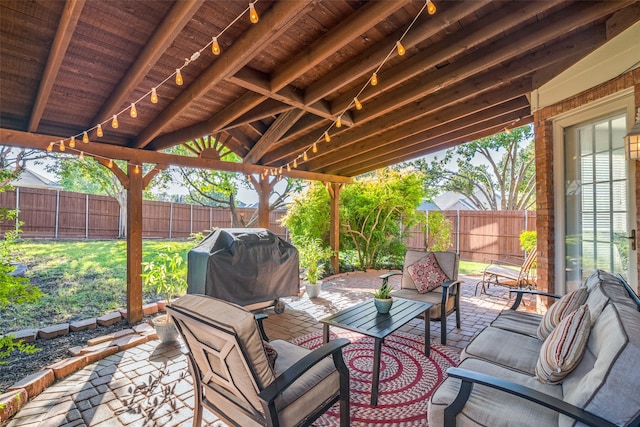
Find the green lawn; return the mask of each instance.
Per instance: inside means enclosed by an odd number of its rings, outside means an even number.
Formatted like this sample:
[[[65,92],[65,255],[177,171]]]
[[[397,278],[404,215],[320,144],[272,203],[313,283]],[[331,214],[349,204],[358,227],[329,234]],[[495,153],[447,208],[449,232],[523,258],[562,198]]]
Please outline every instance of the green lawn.
[[[0,333],[30,327],[40,327],[48,325],[99,316],[115,309],[126,306],[126,242],[117,240],[101,241],[47,241],[25,240],[17,244],[18,260],[28,265],[28,276],[33,284],[38,286],[45,295],[38,303],[16,305],[3,310],[0,320]],[[194,246],[194,242],[158,241],[143,241],[143,261],[153,260],[159,252],[165,251],[168,244],[170,252],[180,252],[185,261],[182,267],[186,279],[186,254]],[[144,291],[144,303],[161,299],[150,291]]]
[[[97,317],[114,310],[126,306],[126,242],[117,240],[93,241],[51,241],[23,240],[16,245],[20,261],[28,265],[28,276],[33,284],[38,286],[46,295],[36,303],[16,305],[6,308],[0,316],[0,333],[18,330],[23,328],[40,327],[93,317]],[[154,259],[169,246],[169,252],[179,252],[185,261],[182,267],[186,279],[186,260],[187,252],[196,245],[191,241],[185,242],[146,240],[143,243],[143,261],[150,261]],[[486,264],[460,261],[460,274],[481,273]],[[146,303],[161,299],[153,292],[146,289],[142,299]]]

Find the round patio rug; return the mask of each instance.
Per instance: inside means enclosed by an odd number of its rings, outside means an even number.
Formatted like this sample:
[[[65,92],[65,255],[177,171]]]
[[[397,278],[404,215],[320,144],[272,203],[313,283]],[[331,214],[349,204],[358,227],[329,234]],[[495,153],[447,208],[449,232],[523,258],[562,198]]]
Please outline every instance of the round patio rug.
[[[341,337],[350,340],[351,344],[343,348],[343,355],[350,372],[351,426],[426,426],[428,401],[433,391],[446,377],[446,369],[459,363],[459,351],[431,342],[430,358],[424,355],[424,338],[406,333],[396,332],[385,338],[382,348],[378,404],[375,408],[370,406],[374,339],[360,334],[336,328],[331,330],[331,340]],[[322,345],[322,332],[316,332],[291,340],[296,344],[312,350]],[[313,426],[339,426],[339,407],[337,403],[315,422]]]

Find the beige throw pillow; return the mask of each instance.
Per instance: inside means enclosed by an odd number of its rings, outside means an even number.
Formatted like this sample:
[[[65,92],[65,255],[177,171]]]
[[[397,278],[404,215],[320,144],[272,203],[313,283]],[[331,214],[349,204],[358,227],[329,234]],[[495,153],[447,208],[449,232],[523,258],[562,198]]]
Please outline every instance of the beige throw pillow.
[[[569,315],[564,318],[543,343],[535,370],[538,380],[544,383],[554,384],[561,383],[564,379],[580,362],[584,354],[591,327],[590,315],[588,305],[585,304]]]
[[[561,320],[574,311],[579,307],[584,304],[588,296],[587,288],[581,287],[565,295],[557,301],[547,310],[540,323],[537,332],[538,339],[544,340],[548,337],[552,330],[559,324]]]

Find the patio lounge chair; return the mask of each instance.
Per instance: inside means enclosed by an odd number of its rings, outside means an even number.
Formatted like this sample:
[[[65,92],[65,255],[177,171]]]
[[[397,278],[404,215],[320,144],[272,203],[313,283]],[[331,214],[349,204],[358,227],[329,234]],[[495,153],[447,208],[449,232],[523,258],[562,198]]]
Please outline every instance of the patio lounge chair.
[[[402,275],[401,284],[401,289],[394,291],[391,295],[397,297],[431,303],[433,305],[429,311],[430,321],[441,321],[441,343],[446,346],[447,316],[456,312],[456,327],[460,329],[460,314],[459,309],[460,293],[458,277],[458,270],[459,258],[455,252],[432,252],[408,250],[405,255],[403,271],[386,273],[379,277],[387,282],[391,276]],[[409,267],[421,260],[429,254],[433,254],[440,268],[446,277],[440,285],[427,292],[420,293],[409,271]]]
[[[491,285],[505,286],[511,288],[517,288],[536,289],[535,277],[531,273],[532,268],[535,264],[537,259],[537,248],[534,247],[521,265],[505,261],[498,261],[492,260],[490,265],[484,270],[482,280],[477,282],[474,295],[478,294],[478,289],[481,285],[481,293],[486,293],[487,288]]]
[[[274,340],[265,345],[266,338],[261,322],[265,316],[256,316],[237,305],[203,295],[184,295],[167,308],[188,348],[188,360],[194,383],[194,426],[202,425],[202,406],[206,407],[228,425],[243,426],[307,426],[336,402],[340,400],[341,426],[348,426],[350,421],[349,394],[349,372],[342,358],[342,348],[350,342],[344,339],[334,340],[314,351],[280,340]],[[272,365],[270,356],[276,357]]]

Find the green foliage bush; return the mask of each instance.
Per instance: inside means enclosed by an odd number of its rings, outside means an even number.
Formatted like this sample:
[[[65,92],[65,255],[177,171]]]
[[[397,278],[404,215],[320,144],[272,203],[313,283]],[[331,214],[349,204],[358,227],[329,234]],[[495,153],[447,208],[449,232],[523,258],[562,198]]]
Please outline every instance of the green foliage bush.
[[[428,213],[425,227],[426,237],[425,242],[427,251],[447,251],[451,245],[451,238],[453,227],[452,222],[441,212],[436,211]]]
[[[326,269],[325,265],[331,256],[331,249],[323,245],[322,241],[318,238],[301,237],[294,240],[294,243],[299,252],[300,264],[305,270],[305,276],[309,283],[315,284],[320,277],[324,274]]]
[[[537,231],[522,231],[519,236],[521,248],[528,253],[532,251],[536,247],[537,243]]]
[[[162,296],[168,304],[174,296],[179,295],[185,292],[187,288],[187,283],[183,276],[181,267],[183,259],[180,253],[176,252],[171,253],[171,247],[167,246],[164,252],[159,252],[155,260],[143,263],[143,274],[142,272],[143,285],[148,289],[153,289],[157,294]]]

